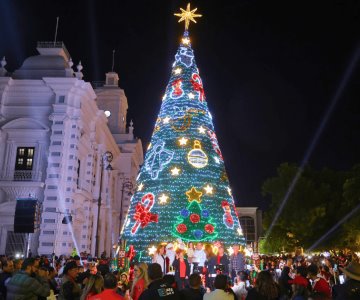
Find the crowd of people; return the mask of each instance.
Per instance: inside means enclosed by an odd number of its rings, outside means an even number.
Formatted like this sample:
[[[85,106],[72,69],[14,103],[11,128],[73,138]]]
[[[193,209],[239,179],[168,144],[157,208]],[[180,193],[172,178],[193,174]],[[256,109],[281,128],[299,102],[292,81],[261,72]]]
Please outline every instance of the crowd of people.
[[[159,245],[152,257],[152,263],[137,262],[132,264],[130,269],[126,272],[111,269],[110,258],[94,259],[88,256],[82,258],[76,255],[72,257],[54,257],[39,256],[22,259],[15,259],[6,256],[0,257],[1,268],[0,277],[0,300],[30,299],[93,300],[121,299],[132,300],[162,299],[167,300],[231,300],[260,299],[299,300],[360,299],[360,265],[357,255],[334,255],[302,256],[261,256],[246,258],[238,245],[232,245],[231,255],[226,254],[222,244],[213,245],[198,243],[194,246],[191,242],[185,247],[177,245],[176,250],[172,243]]]

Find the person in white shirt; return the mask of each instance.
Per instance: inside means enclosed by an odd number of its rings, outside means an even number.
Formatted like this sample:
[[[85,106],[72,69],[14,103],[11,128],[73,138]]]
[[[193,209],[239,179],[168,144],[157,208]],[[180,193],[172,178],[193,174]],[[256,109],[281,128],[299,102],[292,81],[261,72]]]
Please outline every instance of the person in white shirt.
[[[166,249],[166,256],[169,260],[169,266],[173,266],[172,265],[175,259],[176,254],[174,250],[174,247],[172,243],[168,243],[170,244],[167,244]]]
[[[214,284],[215,290],[211,292],[204,295],[203,300],[232,300],[234,299],[234,295],[225,291],[227,284],[228,277],[224,274],[220,274],[215,277]]]
[[[194,265],[194,269],[197,267],[203,267],[205,266],[205,262],[207,258],[206,259],[206,254],[203,248],[203,244],[199,242],[198,244],[197,242],[196,248],[193,255],[193,260],[192,260]]]
[[[165,249],[166,248],[162,245],[159,245],[157,248],[157,250],[152,260],[152,263],[158,263],[161,267],[164,276],[166,273],[166,256],[164,255]]]

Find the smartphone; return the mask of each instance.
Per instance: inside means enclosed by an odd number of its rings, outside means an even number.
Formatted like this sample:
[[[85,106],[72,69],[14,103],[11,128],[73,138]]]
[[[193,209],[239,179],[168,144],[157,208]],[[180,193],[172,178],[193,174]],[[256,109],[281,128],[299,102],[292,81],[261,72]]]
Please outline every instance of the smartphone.
[[[344,275],[339,275],[339,280],[340,284],[343,284],[345,282]]]
[[[250,287],[250,281],[248,280],[247,279],[245,283],[247,289],[248,288]]]

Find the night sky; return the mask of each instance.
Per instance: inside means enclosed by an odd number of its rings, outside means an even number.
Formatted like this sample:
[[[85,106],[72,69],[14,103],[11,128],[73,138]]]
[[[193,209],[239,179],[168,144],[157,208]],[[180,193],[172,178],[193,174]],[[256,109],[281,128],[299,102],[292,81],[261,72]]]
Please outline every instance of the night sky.
[[[355,54],[359,53],[360,27],[360,2],[348,0],[339,1],[293,1],[245,0],[221,1],[204,0],[190,2],[204,16],[190,26],[192,45],[203,82],[207,99],[234,194],[238,205],[267,207],[269,201],[261,196],[261,186],[265,179],[276,174],[276,168],[283,162],[301,162]],[[81,59],[86,82],[104,80],[106,72],[111,70],[112,49],[115,49],[115,71],[119,73],[121,87],[125,90],[129,104],[128,119],[134,119],[136,136],[141,138],[144,145],[148,144],[161,103],[161,99],[170,76],[170,71],[183,29],[183,23],[179,24],[173,14],[186,7],[187,1],[158,0],[154,1],[107,0],[65,1],[53,0],[42,1],[0,0],[0,56],[6,55],[8,72],[19,68],[26,57],[36,54],[36,41],[53,41],[56,20],[56,16],[60,16],[58,40],[64,41],[76,65]],[[352,73],[309,159],[310,165],[317,168],[327,167],[339,170],[348,169],[360,160],[360,62],[355,60]]]

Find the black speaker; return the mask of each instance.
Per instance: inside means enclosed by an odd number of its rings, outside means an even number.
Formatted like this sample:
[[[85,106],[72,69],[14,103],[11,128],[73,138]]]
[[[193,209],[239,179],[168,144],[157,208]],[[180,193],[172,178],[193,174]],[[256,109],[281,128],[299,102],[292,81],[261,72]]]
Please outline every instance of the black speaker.
[[[14,233],[33,233],[38,224],[38,201],[33,199],[18,199],[16,202],[16,207],[14,221]]]

